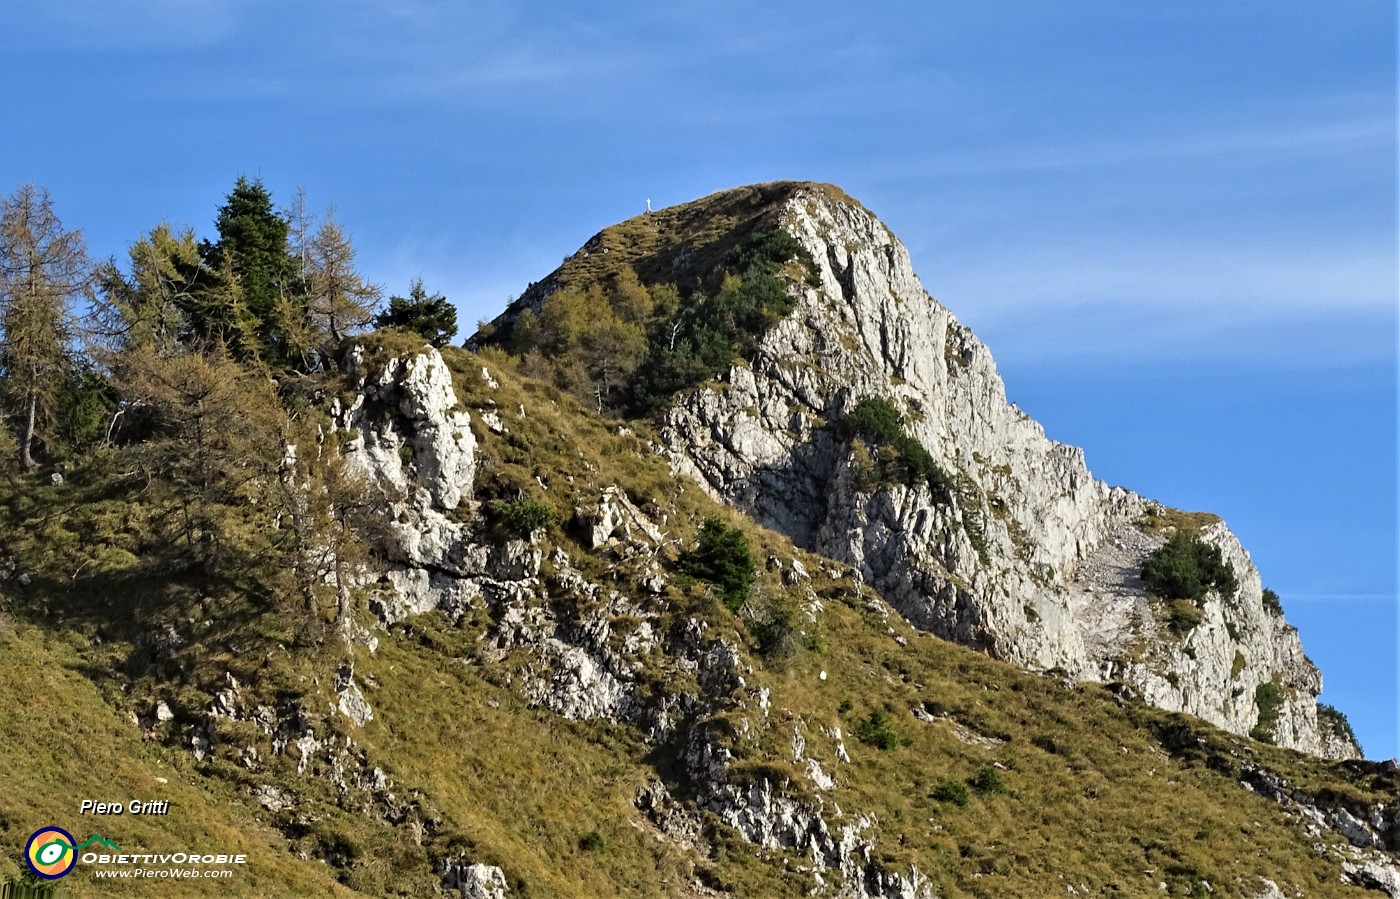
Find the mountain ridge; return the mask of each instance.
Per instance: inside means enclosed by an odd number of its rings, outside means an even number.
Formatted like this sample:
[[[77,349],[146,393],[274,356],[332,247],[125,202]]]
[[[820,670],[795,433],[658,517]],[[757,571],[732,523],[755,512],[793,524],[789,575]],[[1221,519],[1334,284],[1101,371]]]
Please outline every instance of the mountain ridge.
[[[1092,478],[1081,449],[1045,439],[1043,428],[1009,403],[988,349],[922,288],[904,246],[870,211],[832,184],[774,182],[739,188],[638,216],[601,231],[494,321],[486,334],[505,332],[526,308],[538,313],[553,291],[597,285],[629,267],[645,285],[675,275],[695,281],[749,235],[764,227],[780,227],[797,238],[815,262],[819,284],[795,284],[799,305],[771,327],[744,360],[721,377],[725,387],[684,392],[662,418],[675,470],[806,547],[853,565],[916,625],[1030,667],[1061,668],[1080,679],[1123,680],[1158,706],[1189,711],[1240,734],[1258,728],[1256,693],[1275,681],[1285,696],[1272,727],[1280,743],[1335,757],[1360,755],[1347,734],[1317,723],[1321,677],[1299,647],[1295,631],[1265,608],[1258,572],[1228,527],[1173,517],[1225,553],[1244,579],[1238,596],[1204,601],[1202,621],[1176,642],[1135,572],[1166,541],[1154,523],[1165,522],[1160,505]],[[897,487],[870,493],[853,487],[845,441],[824,424],[847,413],[861,397],[884,397],[902,406],[911,433],[957,481],[960,495],[944,505]],[[1137,555],[1111,572],[1093,561],[1094,553],[1132,543]],[[816,464],[822,472],[784,478],[782,471]],[[988,539],[994,542],[1001,573],[986,561]],[[852,540],[845,535],[874,528],[881,533]],[[989,590],[1001,594],[996,600],[978,600]]]

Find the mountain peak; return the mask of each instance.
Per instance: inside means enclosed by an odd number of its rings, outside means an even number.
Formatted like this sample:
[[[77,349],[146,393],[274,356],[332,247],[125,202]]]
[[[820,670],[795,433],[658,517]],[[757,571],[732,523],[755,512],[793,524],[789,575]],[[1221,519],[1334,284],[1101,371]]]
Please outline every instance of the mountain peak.
[[[1264,734],[1284,745],[1337,757],[1357,754],[1350,739],[1318,721],[1321,676],[1303,654],[1294,630],[1266,606],[1258,572],[1229,529],[1177,513],[1092,477],[1082,450],[1046,439],[1043,428],[1009,403],[989,350],[924,289],[901,242],[870,212],[834,185],[784,181],[737,188],[637,216],[602,230],[472,341],[497,343],[517,355],[535,354],[541,371],[605,412],[657,415],[673,466],[719,499],[814,552],[850,565],[913,625],[1035,670],[1059,670],[1081,680],[1121,681],[1158,707],[1190,712],[1238,734]],[[1239,585],[1233,590],[1164,596],[1141,577],[1149,560],[1182,542],[1231,566]],[[851,423],[874,409],[885,423],[877,436]]]
[[[625,268],[631,268],[643,283],[675,283],[684,287],[714,269],[731,249],[756,232],[777,227],[791,201],[800,195],[861,209],[865,208],[835,185],[804,181],[773,181],[728,189],[694,200],[639,214],[600,230],[541,281],[533,283],[491,323],[492,330],[507,326],[524,309],[540,310],[545,297],[561,289],[605,283]],[[467,341],[474,347],[490,341],[480,333]]]

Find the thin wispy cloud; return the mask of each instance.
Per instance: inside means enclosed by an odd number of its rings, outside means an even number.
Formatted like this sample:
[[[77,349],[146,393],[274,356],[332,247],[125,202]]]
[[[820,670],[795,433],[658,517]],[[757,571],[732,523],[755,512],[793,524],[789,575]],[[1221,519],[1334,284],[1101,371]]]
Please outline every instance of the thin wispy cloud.
[[[998,253],[999,260],[1014,259],[1014,265],[993,260],[926,279],[936,296],[979,333],[999,357],[1029,363],[1058,364],[1065,361],[1144,362],[1213,357],[1288,365],[1300,369],[1376,363],[1393,359],[1396,318],[1395,254],[1384,250],[1347,252],[1288,248],[1216,248],[1184,245],[1087,250],[1082,247]]]
[[[1396,139],[1395,118],[1377,115],[1320,123],[1298,124],[1290,122],[1206,133],[1185,133],[1102,139],[1093,138],[1062,144],[989,146],[951,152],[936,151],[901,160],[906,164],[919,163],[930,177],[981,176],[1020,172],[1076,171],[1147,162],[1266,154],[1327,153],[1394,146]]]
[[[1286,246],[1249,247],[1204,245],[1196,243],[1138,245],[1081,243],[1067,246],[997,247],[994,256],[977,264],[946,267],[927,276],[934,293],[963,296],[984,314],[1014,319],[1034,310],[1084,310],[1127,303],[1140,310],[1157,309],[1188,316],[1208,311],[1236,319],[1345,316],[1393,311],[1396,303],[1396,255],[1392,248],[1359,249]]]

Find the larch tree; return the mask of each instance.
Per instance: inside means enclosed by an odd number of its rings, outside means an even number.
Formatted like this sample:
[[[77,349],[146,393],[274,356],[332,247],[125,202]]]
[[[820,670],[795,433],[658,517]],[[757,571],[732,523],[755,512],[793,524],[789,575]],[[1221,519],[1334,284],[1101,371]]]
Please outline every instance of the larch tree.
[[[92,269],[81,233],[64,229],[45,190],[28,183],[0,201],[0,373],[0,398],[6,414],[14,419],[19,462],[25,470],[35,469],[34,446],[44,427],[51,423],[62,399],[60,395],[74,361],[72,305],[91,289]]]
[[[365,281],[354,266],[356,252],[349,237],[335,219],[332,209],[312,235],[303,254],[309,316],[313,329],[332,344],[337,344],[347,336],[370,325],[383,292],[379,286]]]
[[[169,356],[181,350],[191,340],[191,319],[198,307],[197,293],[210,279],[204,277],[198,246],[192,230],[187,228],[177,233],[165,222],[137,241],[129,250],[130,276],[124,275],[113,259],[98,268],[98,297],[93,310],[96,331],[104,343],[113,350],[149,346],[160,355]]]

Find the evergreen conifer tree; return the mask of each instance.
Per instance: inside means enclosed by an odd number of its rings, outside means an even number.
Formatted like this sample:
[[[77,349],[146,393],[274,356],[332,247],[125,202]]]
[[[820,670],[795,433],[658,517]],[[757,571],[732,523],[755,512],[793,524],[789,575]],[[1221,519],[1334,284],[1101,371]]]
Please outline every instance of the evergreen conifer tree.
[[[205,305],[204,318],[196,324],[207,336],[236,334],[252,336],[247,346],[229,345],[240,358],[256,356],[275,368],[290,368],[304,362],[300,348],[295,346],[291,336],[306,325],[307,299],[298,261],[289,251],[289,221],[275,211],[270,194],[260,180],[240,176],[215,220],[220,239],[214,245],[206,241],[200,250],[209,269],[231,275],[236,286],[224,284],[224,299],[236,295],[239,301],[236,305],[216,301]]]
[[[396,328],[417,333],[436,347],[442,347],[457,333],[456,308],[441,294],[428,295],[421,278],[417,278],[412,282],[409,298],[394,296],[390,298],[389,308],[375,318],[375,326],[381,328]]]

